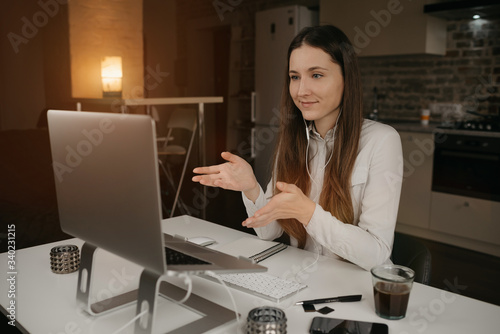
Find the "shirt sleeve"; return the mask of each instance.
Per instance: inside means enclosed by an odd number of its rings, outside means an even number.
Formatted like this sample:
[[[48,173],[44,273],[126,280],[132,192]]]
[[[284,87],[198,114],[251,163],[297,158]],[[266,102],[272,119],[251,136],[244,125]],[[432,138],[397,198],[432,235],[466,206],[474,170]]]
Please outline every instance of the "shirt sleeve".
[[[361,165],[356,165],[353,173],[351,194],[359,193],[359,198],[353,197],[353,204],[359,208],[359,219],[353,224],[345,224],[317,204],[312,217],[306,228],[307,232],[324,247],[335,254],[367,270],[374,266],[390,261],[401,188],[403,171],[403,163],[401,141],[398,133],[392,127],[390,132],[384,131],[384,136],[371,138],[371,143],[375,142],[369,153],[364,155],[366,159],[360,159]]]
[[[268,185],[265,194],[261,186],[259,185],[260,190],[259,195],[255,202],[253,202],[245,196],[242,191],[242,197],[247,213],[248,217],[252,217],[258,210],[266,205],[269,201],[272,196],[272,185],[270,180]],[[281,236],[283,232],[281,225],[277,221],[273,221],[267,225],[263,227],[253,229],[256,231],[258,237],[265,240],[273,240]]]

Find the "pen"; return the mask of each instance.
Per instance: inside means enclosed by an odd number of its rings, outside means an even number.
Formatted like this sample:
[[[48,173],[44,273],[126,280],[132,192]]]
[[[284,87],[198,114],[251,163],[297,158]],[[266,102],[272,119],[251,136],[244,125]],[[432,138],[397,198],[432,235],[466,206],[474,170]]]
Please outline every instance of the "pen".
[[[319,299],[307,300],[298,302],[294,305],[313,304],[327,303],[334,302],[351,302],[360,301],[362,297],[362,295],[349,295],[347,296],[343,296],[328,298]]]

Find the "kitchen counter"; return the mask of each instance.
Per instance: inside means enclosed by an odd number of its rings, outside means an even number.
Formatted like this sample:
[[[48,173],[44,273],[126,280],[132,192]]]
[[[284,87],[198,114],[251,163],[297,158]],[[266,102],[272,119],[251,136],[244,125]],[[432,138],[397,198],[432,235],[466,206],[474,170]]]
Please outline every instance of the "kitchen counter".
[[[401,120],[387,119],[383,119],[378,121],[391,126],[398,131],[416,132],[427,133],[432,133],[441,129],[436,128],[441,124],[438,122],[432,122],[428,125],[423,125],[419,122],[421,121]]]
[[[449,129],[437,128],[442,124],[439,122],[432,122],[428,125],[422,125],[419,121],[382,119],[384,120],[379,120],[379,122],[387,124],[391,126],[399,132],[402,131],[410,132],[431,133],[463,135],[483,137],[489,137],[500,138],[500,132],[483,131],[465,130],[453,129]]]
[[[439,128],[441,122],[432,122],[427,126],[422,126],[418,120],[385,120],[381,121],[393,127],[400,133],[403,153],[404,171],[404,181],[402,187],[396,229],[399,232],[464,248],[500,257],[500,225],[495,223],[500,215],[500,203],[496,199],[498,186],[495,182],[495,177],[498,167],[500,132],[445,129]]]

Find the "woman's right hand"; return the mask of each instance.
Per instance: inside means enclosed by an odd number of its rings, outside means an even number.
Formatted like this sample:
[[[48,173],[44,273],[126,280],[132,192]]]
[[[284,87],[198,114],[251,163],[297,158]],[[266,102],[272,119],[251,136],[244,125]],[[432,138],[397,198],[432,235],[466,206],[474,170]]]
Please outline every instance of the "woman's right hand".
[[[206,186],[219,187],[224,189],[244,192],[245,196],[254,202],[260,194],[260,188],[254,174],[251,166],[245,160],[238,156],[227,152],[222,152],[221,157],[228,162],[218,165],[203,167],[198,167],[193,170],[194,173],[199,174],[193,177],[192,180]]]

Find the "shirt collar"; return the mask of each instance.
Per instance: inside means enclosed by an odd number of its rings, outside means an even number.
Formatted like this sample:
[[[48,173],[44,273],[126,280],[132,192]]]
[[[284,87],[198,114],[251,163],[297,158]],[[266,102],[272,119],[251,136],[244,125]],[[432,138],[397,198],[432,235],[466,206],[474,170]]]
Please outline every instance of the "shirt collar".
[[[333,138],[335,132],[335,128],[333,128],[327,131],[327,132],[324,139],[320,137],[322,136],[317,132],[315,125],[315,124],[313,121],[308,123],[308,130],[311,138],[318,140],[330,141],[334,139]]]

